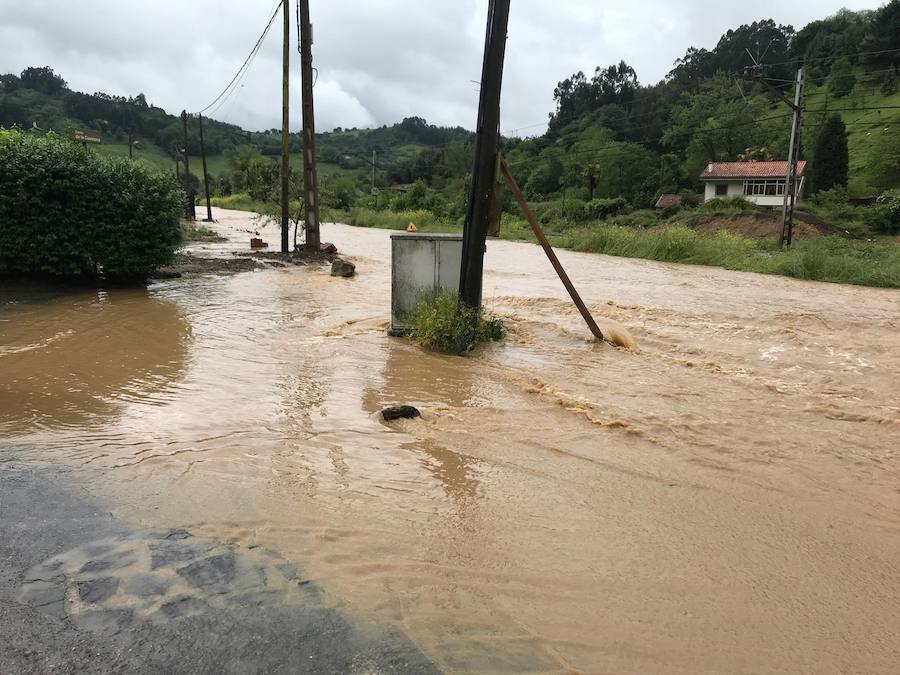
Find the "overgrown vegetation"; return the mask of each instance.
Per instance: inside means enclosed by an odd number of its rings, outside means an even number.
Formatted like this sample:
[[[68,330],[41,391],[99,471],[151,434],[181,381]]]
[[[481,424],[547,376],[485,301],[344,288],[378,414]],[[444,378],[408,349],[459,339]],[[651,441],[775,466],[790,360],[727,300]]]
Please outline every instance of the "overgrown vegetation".
[[[418,302],[413,319],[412,339],[426,349],[452,354],[467,354],[479,343],[500,340],[504,334],[502,324],[498,318],[488,313],[484,308],[474,309],[464,304],[456,293],[448,289],[442,289],[431,297],[424,297]]]
[[[216,242],[227,241],[227,238],[221,236],[214,230],[199,223],[194,222],[184,221],[182,227],[183,240],[186,242]]]
[[[173,177],[126,160],[106,160],[68,140],[51,135],[42,136],[13,131],[0,131],[0,274],[43,274],[59,276],[102,276],[108,280],[124,282],[141,280],[158,267],[169,263],[182,240],[181,219],[184,198]]]

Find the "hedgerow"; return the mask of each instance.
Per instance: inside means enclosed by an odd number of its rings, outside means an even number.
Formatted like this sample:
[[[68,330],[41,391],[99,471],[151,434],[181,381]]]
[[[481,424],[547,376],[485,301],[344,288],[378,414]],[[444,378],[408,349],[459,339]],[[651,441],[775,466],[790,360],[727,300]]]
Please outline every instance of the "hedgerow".
[[[0,132],[0,275],[42,274],[56,276],[100,276],[109,280],[130,282],[143,279],[155,269],[170,262],[182,238],[180,225],[184,199],[174,177],[148,168],[141,163],[103,158],[69,140],[50,134],[43,136],[12,130]]]

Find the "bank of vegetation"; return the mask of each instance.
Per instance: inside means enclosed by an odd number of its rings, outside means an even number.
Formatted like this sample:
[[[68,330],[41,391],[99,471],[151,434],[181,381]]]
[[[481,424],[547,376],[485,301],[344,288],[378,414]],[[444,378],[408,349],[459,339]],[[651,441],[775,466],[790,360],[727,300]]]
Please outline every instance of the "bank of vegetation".
[[[127,160],[102,158],[67,139],[51,135],[39,135],[14,131],[0,131],[0,275],[40,275],[60,277],[102,278],[113,283],[143,281],[153,270],[170,262],[183,237],[180,223],[184,205],[184,196],[174,177]]]

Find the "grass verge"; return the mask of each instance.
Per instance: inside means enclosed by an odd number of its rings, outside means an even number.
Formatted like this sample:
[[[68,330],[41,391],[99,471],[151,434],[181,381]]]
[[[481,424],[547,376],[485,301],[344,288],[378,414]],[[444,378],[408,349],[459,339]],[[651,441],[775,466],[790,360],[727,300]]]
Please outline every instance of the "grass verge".
[[[243,193],[237,193],[227,196],[212,196],[210,199],[212,205],[220,208],[260,213],[265,210],[265,204],[261,201],[253,199],[249,194]]]
[[[698,232],[682,226],[641,230],[616,226],[603,225],[592,229],[570,233],[562,244],[575,250],[669,262],[717,266],[735,270],[781,275],[801,279],[893,288],[900,288],[900,247],[881,244],[850,241],[839,237],[830,237],[796,240],[789,250],[780,250],[774,240],[751,239],[723,231],[712,234]]]

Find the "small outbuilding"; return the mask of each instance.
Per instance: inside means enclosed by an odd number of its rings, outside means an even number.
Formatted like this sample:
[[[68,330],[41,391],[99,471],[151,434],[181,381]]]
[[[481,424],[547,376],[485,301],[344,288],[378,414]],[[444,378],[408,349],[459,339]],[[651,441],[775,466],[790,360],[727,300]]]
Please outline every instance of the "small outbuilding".
[[[760,161],[756,162],[710,162],[698,179],[705,184],[704,201],[716,198],[742,197],[761,206],[779,206],[783,204],[787,181],[788,161]],[[806,161],[802,160],[797,163],[797,200],[802,197],[805,181]]]
[[[662,193],[655,204],[655,209],[662,211],[663,210],[676,207],[683,207],[696,206],[702,201],[699,195],[691,193],[683,193],[679,194],[669,193]]]

